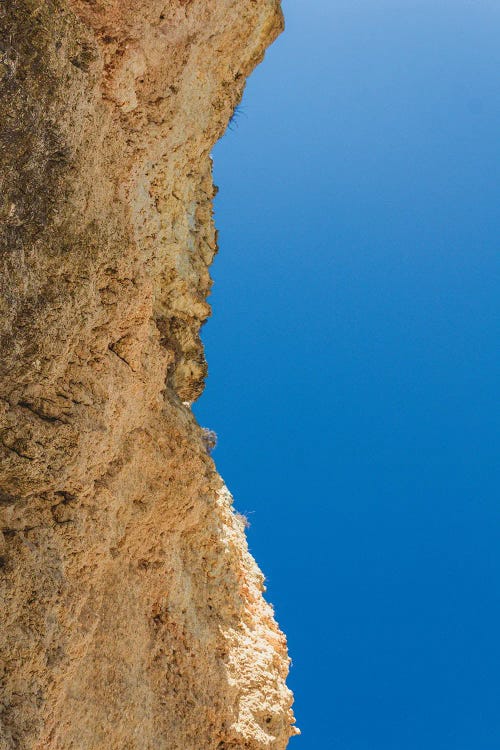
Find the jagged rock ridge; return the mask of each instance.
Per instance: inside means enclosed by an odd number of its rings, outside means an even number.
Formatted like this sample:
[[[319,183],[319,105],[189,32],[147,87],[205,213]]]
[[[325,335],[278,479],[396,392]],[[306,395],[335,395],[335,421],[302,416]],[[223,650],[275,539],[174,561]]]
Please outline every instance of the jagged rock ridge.
[[[247,550],[243,531],[188,405],[201,393],[206,368],[198,330],[208,315],[209,267],[217,247],[212,215],[211,147],[224,131],[247,77],[283,26],[278,2],[270,0],[10,0],[0,6],[1,313],[0,404],[0,749],[217,750],[284,748],[293,733],[286,644],[262,595],[263,578]]]

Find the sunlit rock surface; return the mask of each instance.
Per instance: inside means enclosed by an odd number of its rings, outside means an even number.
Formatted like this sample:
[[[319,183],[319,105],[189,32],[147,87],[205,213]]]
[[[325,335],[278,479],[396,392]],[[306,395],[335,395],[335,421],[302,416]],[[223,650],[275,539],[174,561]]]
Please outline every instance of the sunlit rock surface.
[[[284,748],[293,733],[286,642],[262,596],[263,578],[247,550],[242,521],[233,514],[229,495],[215,469],[189,405],[202,392],[206,367],[198,330],[208,315],[209,267],[217,248],[213,222],[210,150],[225,129],[247,77],[283,26],[278,2],[270,0],[11,0],[0,4],[1,316],[0,399],[0,749],[213,750]]]

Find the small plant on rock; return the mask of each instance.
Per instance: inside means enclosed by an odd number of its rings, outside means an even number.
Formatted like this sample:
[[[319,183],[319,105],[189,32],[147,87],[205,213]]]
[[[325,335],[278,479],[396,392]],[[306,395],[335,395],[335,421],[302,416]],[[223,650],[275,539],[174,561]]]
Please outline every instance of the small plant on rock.
[[[211,454],[215,448],[217,444],[217,434],[212,430],[206,427],[202,427],[202,441],[208,454]]]
[[[238,520],[243,526],[246,529],[250,528],[251,525],[249,520],[247,516],[243,513],[239,512],[235,512],[235,516]]]

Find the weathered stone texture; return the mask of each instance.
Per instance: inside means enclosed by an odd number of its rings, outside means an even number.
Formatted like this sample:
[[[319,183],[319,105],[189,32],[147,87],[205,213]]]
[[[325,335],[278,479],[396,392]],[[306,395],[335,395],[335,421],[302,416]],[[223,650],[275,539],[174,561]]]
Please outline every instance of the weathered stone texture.
[[[291,696],[284,683],[289,668],[285,642],[262,595],[263,579],[247,550],[244,533],[188,404],[200,395],[207,372],[198,330],[209,314],[210,264],[217,248],[212,213],[211,147],[223,132],[249,74],[283,26],[276,0],[9,0],[0,4],[0,257],[1,261],[0,298],[0,750],[212,750],[284,748],[292,731]]]

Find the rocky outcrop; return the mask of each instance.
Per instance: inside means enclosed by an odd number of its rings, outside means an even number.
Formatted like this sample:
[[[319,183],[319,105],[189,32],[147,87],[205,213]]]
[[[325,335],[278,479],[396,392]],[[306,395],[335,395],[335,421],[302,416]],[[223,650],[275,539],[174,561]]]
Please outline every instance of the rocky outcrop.
[[[283,26],[276,0],[11,0],[0,5],[1,314],[0,401],[0,750],[105,750],[220,750],[284,748],[293,733],[286,644],[262,595],[263,578],[247,550],[242,524],[231,508],[231,498],[215,469],[189,405],[202,391],[206,368],[198,331],[208,315],[209,267],[217,247],[212,215],[211,147],[224,131],[247,77]]]

